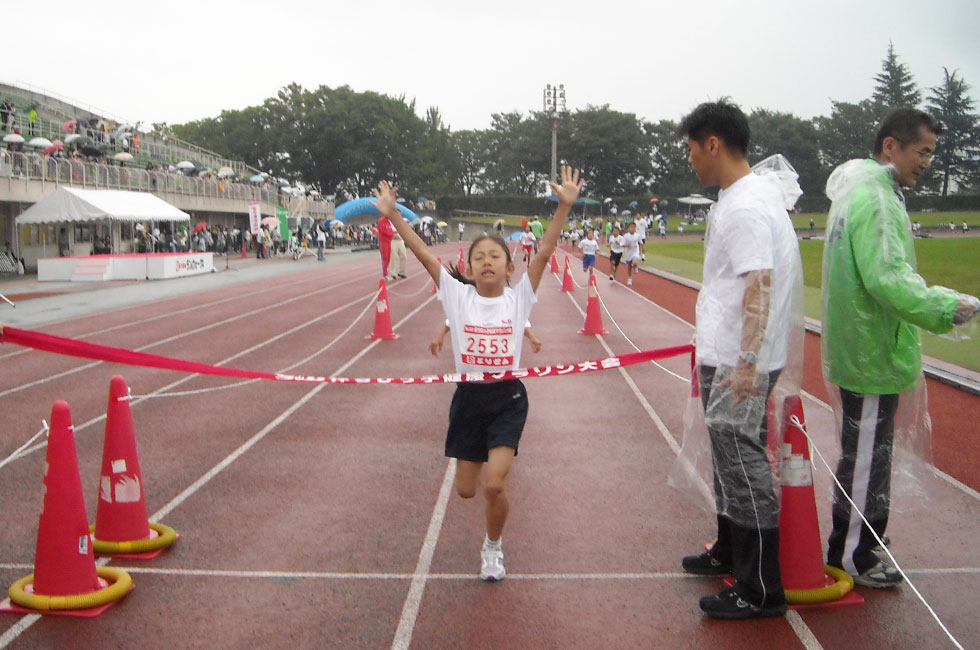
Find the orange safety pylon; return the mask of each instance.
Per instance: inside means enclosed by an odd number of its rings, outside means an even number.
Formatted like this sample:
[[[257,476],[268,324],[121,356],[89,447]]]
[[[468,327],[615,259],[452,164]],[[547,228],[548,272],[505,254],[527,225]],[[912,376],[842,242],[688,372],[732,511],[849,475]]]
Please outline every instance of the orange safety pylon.
[[[601,313],[601,308],[595,274],[590,272],[586,317],[584,327],[579,333],[590,335],[608,333],[603,325]]]
[[[460,248],[459,256],[457,262],[457,268],[459,272],[465,274],[466,272],[466,265],[463,248]]]
[[[563,292],[575,292],[574,282],[571,273],[568,256],[565,256],[565,262],[564,273],[561,290]]]
[[[379,289],[376,303],[376,309],[374,331],[364,338],[371,339],[386,339],[391,340],[399,338],[399,335],[394,333],[392,327],[386,281],[382,276],[379,283]]]
[[[853,579],[845,571],[824,565],[812,475],[812,468],[801,399],[798,395],[790,395],[784,400],[783,409],[785,428],[780,467],[781,499],[779,523],[779,555],[782,580],[788,601],[795,605],[816,604],[853,604],[864,600],[853,591]]]
[[[0,603],[0,611],[54,613],[76,616],[95,616],[128,593],[132,586],[132,580],[128,573],[111,567],[96,567],[91,536],[84,503],[69,406],[62,400],[52,406],[46,461],[44,501],[38,528],[34,573],[18,580],[9,589],[10,598]]]
[[[99,555],[128,555],[146,559],[153,558],[176,541],[176,532],[168,526],[148,521],[144,486],[137,451],[133,421],[129,401],[129,392],[124,378],[118,375],[111,378],[107,412],[96,521],[94,528],[94,549]]]
[[[557,260],[556,253],[553,253],[550,263],[550,273],[558,273],[560,269]]]

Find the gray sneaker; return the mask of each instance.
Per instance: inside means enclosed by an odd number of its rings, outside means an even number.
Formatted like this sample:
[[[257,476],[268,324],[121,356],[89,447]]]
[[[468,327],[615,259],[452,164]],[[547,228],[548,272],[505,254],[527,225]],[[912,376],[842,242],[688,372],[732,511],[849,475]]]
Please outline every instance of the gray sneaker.
[[[481,556],[482,564],[480,576],[481,580],[489,582],[495,582],[504,579],[506,572],[503,563],[504,554],[501,549],[495,549],[485,546],[481,549]]]
[[[858,585],[873,588],[892,588],[896,587],[903,582],[903,578],[897,569],[882,562],[878,562],[877,564],[861,573],[853,578],[855,584]]]

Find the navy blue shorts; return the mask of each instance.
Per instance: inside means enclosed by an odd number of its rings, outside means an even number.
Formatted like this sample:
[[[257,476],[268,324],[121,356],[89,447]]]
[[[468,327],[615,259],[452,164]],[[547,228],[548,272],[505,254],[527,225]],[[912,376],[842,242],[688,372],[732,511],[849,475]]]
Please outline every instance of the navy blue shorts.
[[[583,270],[587,270],[590,266],[594,267],[596,260],[595,254],[583,254]]]
[[[513,448],[516,456],[528,411],[528,400],[525,387],[518,379],[486,383],[459,383],[452,399],[449,416],[449,425],[445,447],[446,456],[468,461],[483,462],[488,461],[488,451],[494,447],[505,446]]]

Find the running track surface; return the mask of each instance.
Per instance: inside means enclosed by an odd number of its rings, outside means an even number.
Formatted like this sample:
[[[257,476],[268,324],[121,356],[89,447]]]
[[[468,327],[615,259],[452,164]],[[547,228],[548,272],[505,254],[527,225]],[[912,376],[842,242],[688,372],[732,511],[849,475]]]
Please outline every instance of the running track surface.
[[[696,599],[723,588],[721,581],[681,574],[678,561],[713,536],[712,514],[665,484],[681,431],[690,360],[682,358],[589,375],[527,380],[531,409],[509,485],[511,513],[503,539],[509,578],[492,586],[476,580],[483,529],[482,497],[466,502],[450,492],[454,465],[441,455],[452,386],[318,386],[263,382],[214,391],[230,380],[103,364],[6,347],[0,348],[0,404],[3,410],[0,459],[35,433],[56,399],[70,403],[89,520],[94,522],[108,380],[122,373],[135,395],[132,407],[149,512],[182,535],[175,546],[153,561],[113,560],[133,574],[136,590],[95,620],[0,614],[0,647],[192,647],[487,648],[724,647],[739,648],[952,647],[908,585],[885,593],[862,590],[863,606],[802,610],[785,618],[729,623],[703,618]],[[409,277],[388,287],[396,341],[369,342],[377,282],[377,254],[361,254],[339,265],[289,261],[297,271],[38,327],[46,332],[152,353],[259,370],[293,369],[295,373],[350,376],[413,376],[443,372],[453,367],[448,348],[436,359],[426,349],[445,317],[419,264],[410,259]],[[623,332],[640,350],[688,343],[694,292],[641,273],[633,290],[600,276],[607,336],[580,336],[587,292],[561,293],[559,277],[544,276],[531,322],[545,347],[537,356],[526,349],[522,365],[557,364],[634,351]],[[893,552],[931,606],[965,647],[977,647],[980,637],[971,604],[980,582],[975,543],[980,527],[977,491],[939,472],[928,484],[930,508],[894,514],[889,530]],[[0,537],[0,584],[8,585],[31,570],[42,495],[43,447],[0,469],[4,508]],[[804,386],[807,429],[832,466],[836,460],[832,418],[811,370]],[[930,392],[939,467],[947,456],[969,467],[975,462],[975,443],[943,425],[936,411],[947,398]],[[829,530],[829,473],[815,460],[815,487],[822,531]],[[456,259],[457,244],[438,247],[442,259]],[[196,391],[179,397],[139,397],[178,391]],[[578,283],[586,278],[572,259]],[[976,476],[958,475],[976,488]]]

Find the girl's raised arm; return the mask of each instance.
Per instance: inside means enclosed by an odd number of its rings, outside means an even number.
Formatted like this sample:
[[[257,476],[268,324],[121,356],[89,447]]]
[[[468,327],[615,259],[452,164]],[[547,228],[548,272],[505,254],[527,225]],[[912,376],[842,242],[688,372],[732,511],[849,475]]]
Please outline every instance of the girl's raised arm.
[[[584,182],[579,176],[579,170],[564,165],[561,169],[561,185],[549,184],[560,200],[551,223],[541,238],[538,252],[531,261],[528,268],[528,274],[532,287],[536,291],[543,273],[544,269],[555,250],[560,232],[572,206],[578,197]]]
[[[397,209],[397,187],[393,187],[386,181],[380,181],[378,188],[373,191],[376,198],[372,203],[382,215],[388,218],[407,246],[422,264],[438,287],[441,273],[441,265],[438,260],[429,250],[424,242],[404,220]]]

